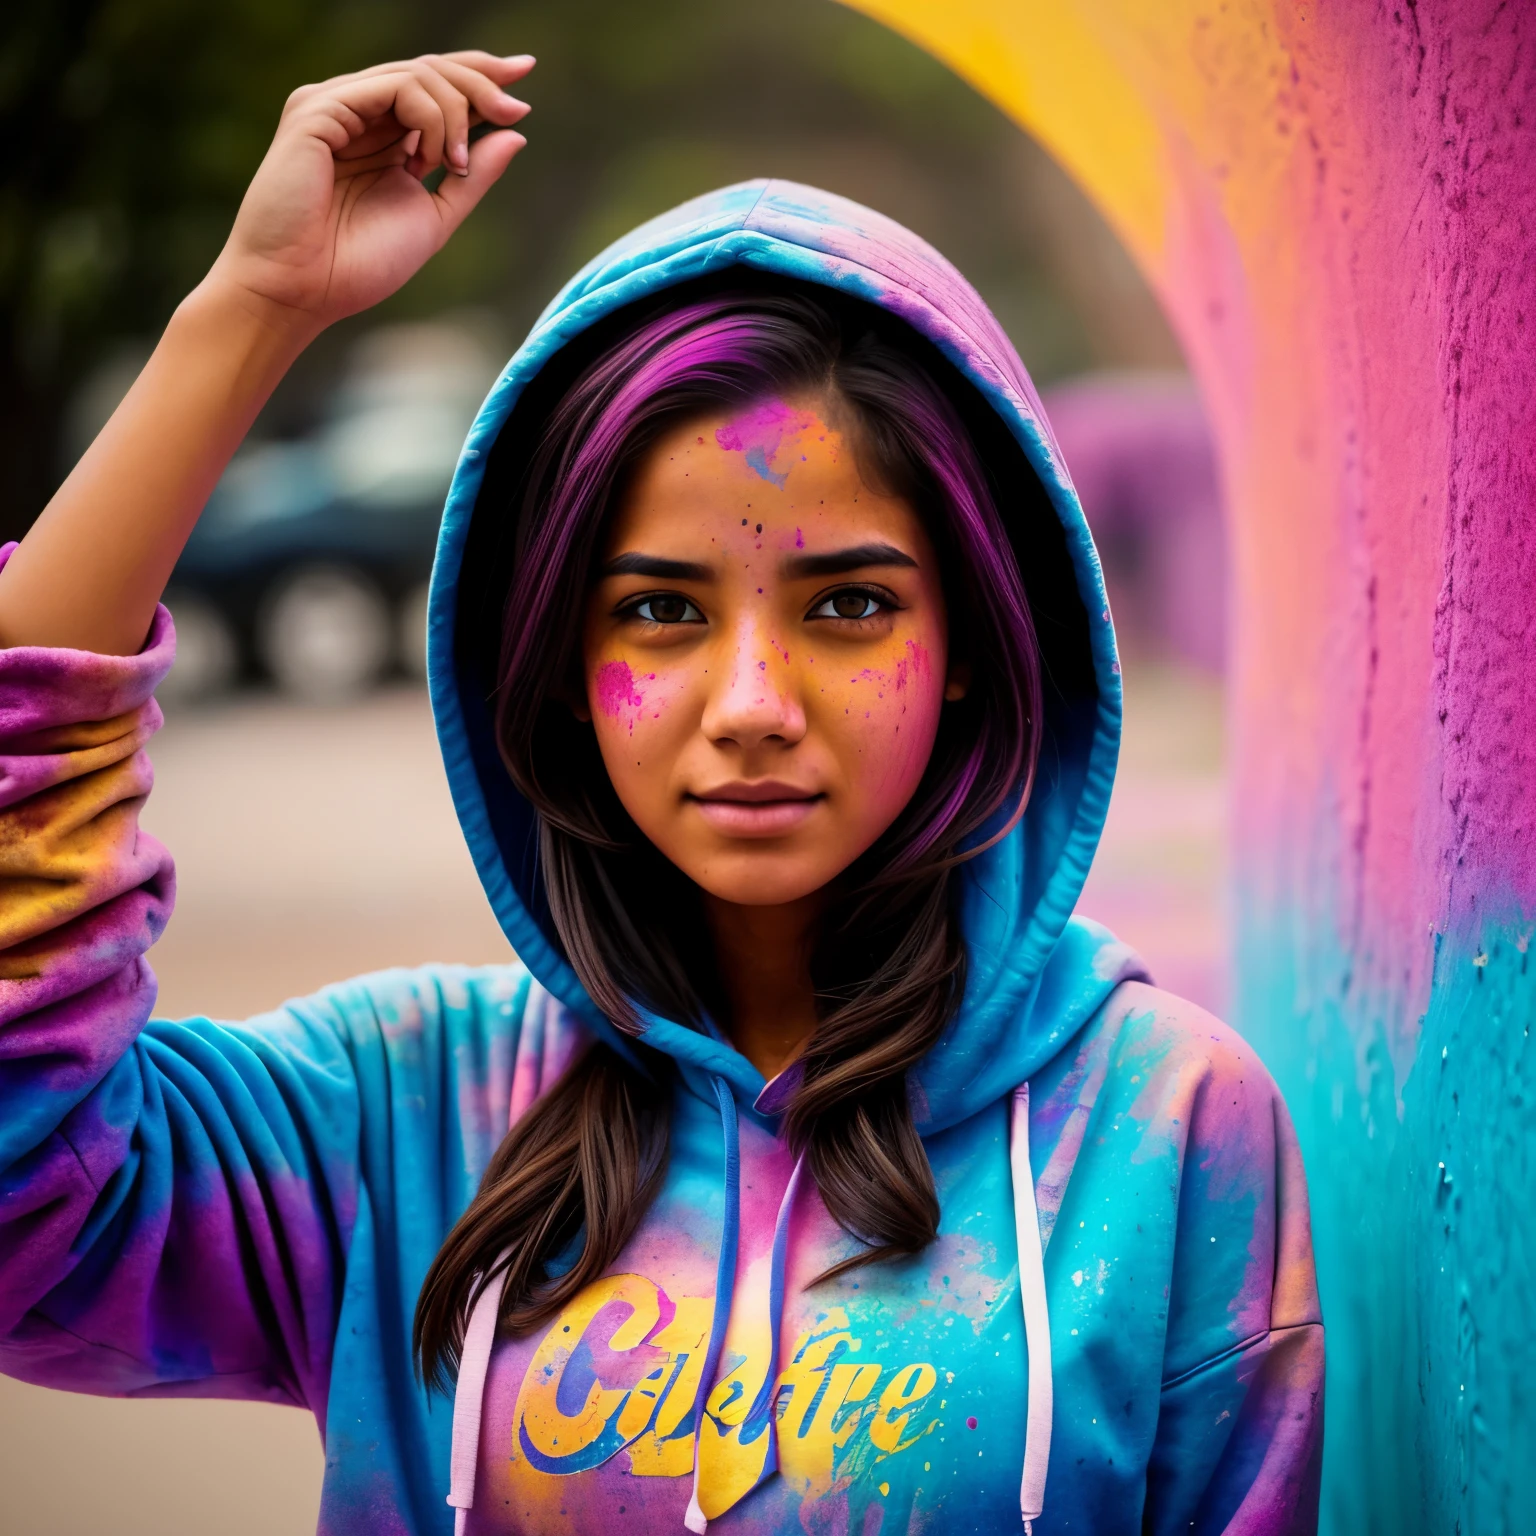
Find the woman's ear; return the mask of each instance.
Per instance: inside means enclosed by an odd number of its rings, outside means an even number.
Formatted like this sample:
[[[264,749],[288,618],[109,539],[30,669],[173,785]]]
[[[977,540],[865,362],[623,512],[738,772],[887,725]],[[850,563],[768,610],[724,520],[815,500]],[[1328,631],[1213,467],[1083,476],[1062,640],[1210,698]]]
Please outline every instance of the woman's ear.
[[[963,699],[969,691],[972,678],[970,662],[962,660],[953,660],[949,665],[943,697],[946,702],[953,702]]]

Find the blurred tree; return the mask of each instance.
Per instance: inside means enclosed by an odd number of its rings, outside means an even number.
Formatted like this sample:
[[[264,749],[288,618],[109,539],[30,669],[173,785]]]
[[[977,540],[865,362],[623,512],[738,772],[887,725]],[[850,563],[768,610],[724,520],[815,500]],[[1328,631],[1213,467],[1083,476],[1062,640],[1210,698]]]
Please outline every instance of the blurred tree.
[[[0,34],[0,130],[8,147],[0,185],[0,536],[20,532],[60,478],[59,424],[69,392],[89,367],[122,338],[153,334],[217,252],[243,189],[264,148],[286,92],[297,82],[397,47],[405,11],[395,4],[317,5],[301,0],[225,0],[213,7],[193,0],[24,0],[5,9]]]
[[[978,283],[1038,374],[1047,378],[1097,362],[1176,355],[1152,309],[1128,311],[1145,336],[1107,339],[1068,295],[1074,223],[1102,238],[1101,226],[1035,146],[935,60],[872,22],[825,0],[656,0],[642,8],[619,0],[225,0],[13,0],[0,23],[0,126],[9,150],[0,172],[0,538],[20,533],[66,469],[62,420],[79,383],[126,342],[151,337],[212,259],[292,86],[387,57],[467,45],[537,53],[529,149],[458,238],[394,300],[317,351],[268,420],[309,416],[339,353],[359,326],[473,305],[497,312],[509,332],[520,331],[577,263],[636,221],[715,184],[766,173],[808,180],[881,207],[936,242]],[[1034,195],[1043,178],[1056,195]]]

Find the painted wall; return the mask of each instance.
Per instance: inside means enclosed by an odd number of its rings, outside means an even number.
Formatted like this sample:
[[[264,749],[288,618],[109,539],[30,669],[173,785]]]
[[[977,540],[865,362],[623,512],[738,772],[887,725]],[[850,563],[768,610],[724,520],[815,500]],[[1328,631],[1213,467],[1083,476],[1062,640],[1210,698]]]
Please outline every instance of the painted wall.
[[[1237,1020],[1282,1080],[1308,1154],[1330,1346],[1325,1525],[1332,1534],[1523,1531],[1536,1501],[1536,1042],[1536,986],[1528,950],[1536,920],[1536,4],[1452,0],[858,0],[858,5],[941,56],[1051,149],[1099,203],[1160,292],[1208,400],[1231,511]]]

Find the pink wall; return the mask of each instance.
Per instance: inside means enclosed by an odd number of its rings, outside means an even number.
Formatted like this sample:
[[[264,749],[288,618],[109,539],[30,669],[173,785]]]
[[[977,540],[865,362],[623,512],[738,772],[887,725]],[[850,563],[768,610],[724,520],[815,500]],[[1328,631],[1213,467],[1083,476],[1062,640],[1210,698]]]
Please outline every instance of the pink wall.
[[[948,61],[1046,144],[1100,204],[1157,288],[1186,348],[1213,422],[1230,507],[1237,1017],[1283,1082],[1308,1153],[1330,1352],[1325,1528],[1338,1533],[1521,1530],[1536,1504],[1536,1329],[1530,1314],[1536,1279],[1536,985],[1527,954],[1536,920],[1536,5],[1524,0],[856,0]]]

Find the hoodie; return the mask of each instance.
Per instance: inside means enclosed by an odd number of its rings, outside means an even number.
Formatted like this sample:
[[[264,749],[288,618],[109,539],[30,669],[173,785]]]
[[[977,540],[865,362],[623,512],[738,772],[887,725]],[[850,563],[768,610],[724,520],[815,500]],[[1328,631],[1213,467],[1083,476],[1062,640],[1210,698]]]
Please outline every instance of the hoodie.
[[[937,252],[881,215],[801,185],[757,180],[698,199],[641,227],[593,260],[554,299],[497,382],[471,430],[445,511],[431,595],[428,675],[444,760],[465,838],[516,963],[388,972],[344,983],[245,1022],[153,1019],[154,980],[144,955],[170,916],[175,878],[168,853],[136,827],[173,630],[163,609],[138,657],[18,648],[0,656],[0,1369],[49,1386],[113,1394],[230,1396],[295,1404],[315,1414],[327,1446],[321,1531],[370,1534],[597,1530],[869,1533],[924,1530],[1112,1533],[1305,1532],[1315,1529],[1324,1362],[1303,1173],[1284,1103],[1249,1047],[1216,1019],[1153,988],[1137,956],[1074,909],[1104,821],[1118,748],[1121,679],[1098,564],[1080,507],[1022,363],[977,295]],[[922,1254],[817,1280],[858,1245],[835,1225],[778,1132],[791,1075],[769,1083],[721,1036],[648,1015],[645,1042],[674,1060],[671,1156],[659,1195],[610,1271],[531,1336],[496,1338],[494,1286],[474,1308],[453,1401],[423,1392],[410,1368],[410,1322],[423,1275],[506,1131],[594,1037],[626,1050],[566,961],[539,882],[534,817],[497,760],[489,707],[504,578],[505,498],[564,370],[635,302],[736,277],[825,285],[901,318],[987,441],[1004,518],[1023,551],[1048,683],[1040,777],[1022,820],[960,875],[968,979],[955,1017],[908,1083],[941,1204],[939,1238]]]

